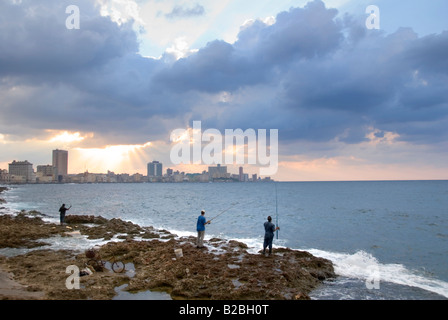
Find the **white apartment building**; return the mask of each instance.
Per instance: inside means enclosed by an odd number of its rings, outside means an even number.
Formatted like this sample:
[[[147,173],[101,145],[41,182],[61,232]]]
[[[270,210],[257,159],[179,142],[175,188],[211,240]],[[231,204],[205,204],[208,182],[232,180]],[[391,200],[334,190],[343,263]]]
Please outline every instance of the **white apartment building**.
[[[12,183],[12,177],[16,177],[13,179],[19,181],[24,181],[27,183],[35,183],[36,181],[36,177],[33,170],[33,166],[32,163],[28,162],[27,160],[23,161],[16,161],[14,160],[13,162],[9,164],[9,175]],[[17,178],[19,177],[23,177],[23,179]]]

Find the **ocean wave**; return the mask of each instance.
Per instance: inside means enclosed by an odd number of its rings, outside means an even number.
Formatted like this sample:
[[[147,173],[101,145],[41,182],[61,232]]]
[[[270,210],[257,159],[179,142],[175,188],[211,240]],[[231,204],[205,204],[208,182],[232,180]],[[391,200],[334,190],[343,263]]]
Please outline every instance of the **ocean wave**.
[[[366,281],[366,285],[371,287],[380,286],[381,282],[388,282],[401,285],[418,288],[435,293],[448,298],[448,283],[438,279],[429,278],[419,274],[415,271],[410,270],[401,264],[387,264],[381,263],[371,254],[364,251],[358,251],[353,254],[332,252],[315,249],[307,249],[305,250],[316,256],[328,259],[333,262],[336,274],[343,277],[359,279]]]
[[[418,288],[448,298],[448,283],[441,280],[420,275],[417,271],[410,270],[401,264],[387,264],[379,262],[373,255],[362,250],[356,252],[352,254],[327,251],[316,249],[296,249],[309,252],[315,256],[324,258],[333,262],[336,274],[350,281],[350,279],[360,280],[365,283],[367,289],[381,288],[381,282],[386,282],[399,285]],[[234,239],[248,245],[248,252],[255,254],[262,250],[263,241],[262,237],[258,238],[242,238]],[[284,247],[285,243],[281,240],[276,240],[272,248]]]
[[[387,264],[379,262],[373,255],[365,251],[360,250],[352,254],[305,248],[297,249],[298,250],[308,251],[315,256],[324,258],[333,262],[336,274],[344,278],[359,280],[365,283],[367,287],[374,289],[381,286],[381,282],[386,282],[394,284],[417,288],[440,295],[444,297],[448,298],[448,283],[438,279],[432,278],[419,274],[418,271],[413,271],[400,264],[395,264],[391,263]],[[254,254],[259,253],[263,246],[263,236],[256,238],[234,238],[233,240],[239,241],[245,243],[248,247],[247,252]],[[178,230],[168,230],[171,232],[180,236],[196,236],[196,232],[181,232]],[[286,240],[276,239],[272,248],[280,248],[286,246]],[[206,234],[205,240],[215,237],[228,238],[224,235]]]

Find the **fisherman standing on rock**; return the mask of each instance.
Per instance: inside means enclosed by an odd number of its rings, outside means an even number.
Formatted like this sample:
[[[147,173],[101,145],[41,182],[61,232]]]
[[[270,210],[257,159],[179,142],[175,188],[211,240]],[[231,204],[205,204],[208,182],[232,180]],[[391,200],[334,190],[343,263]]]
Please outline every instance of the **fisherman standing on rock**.
[[[264,223],[265,233],[263,248],[263,254],[265,254],[266,248],[269,247],[269,255],[271,255],[272,251],[272,244],[274,236],[275,231],[280,229],[279,227],[275,227],[275,225],[271,222],[272,220],[271,216],[268,216],[267,221]]]
[[[71,206],[68,208],[65,207],[65,203],[64,205],[63,203],[59,210],[60,214],[60,225],[64,225],[63,224],[65,220],[66,211],[70,210]]]
[[[211,221],[206,221],[205,215],[205,211],[203,210],[202,209],[201,214],[198,218],[197,223],[197,230],[198,234],[197,243],[197,248],[202,248],[204,247],[203,243],[205,232],[205,225],[211,223]]]

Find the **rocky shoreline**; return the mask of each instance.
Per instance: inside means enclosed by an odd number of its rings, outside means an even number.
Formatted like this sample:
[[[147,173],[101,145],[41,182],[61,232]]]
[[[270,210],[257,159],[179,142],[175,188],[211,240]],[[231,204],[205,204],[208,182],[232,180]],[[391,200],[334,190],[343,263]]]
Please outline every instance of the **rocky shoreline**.
[[[0,248],[26,248],[30,249],[27,253],[8,257],[0,256],[0,269],[7,273],[17,286],[22,286],[22,294],[18,291],[10,292],[0,289],[0,299],[85,300],[109,300],[117,296],[117,288],[133,293],[145,291],[161,291],[169,293],[172,299],[250,300],[294,300],[309,299],[309,293],[321,284],[323,280],[334,278],[335,274],[331,261],[316,257],[307,252],[285,248],[274,250],[273,256],[249,253],[245,244],[237,241],[213,238],[208,241],[205,249],[196,249],[194,237],[178,237],[165,230],[156,230],[151,227],[144,227],[118,219],[108,220],[102,217],[86,216],[67,216],[67,225],[52,224],[44,221],[37,212],[22,212],[14,216],[8,215],[0,215]],[[96,271],[91,267],[86,270],[87,257],[86,252],[90,247],[82,251],[69,249],[55,250],[48,247],[48,240],[53,237],[74,237],[110,240],[97,249],[104,261],[120,260],[126,263],[127,272],[115,273],[107,267],[100,271]],[[68,289],[66,282],[71,273],[65,272],[70,265],[89,272],[79,278],[79,289]]]

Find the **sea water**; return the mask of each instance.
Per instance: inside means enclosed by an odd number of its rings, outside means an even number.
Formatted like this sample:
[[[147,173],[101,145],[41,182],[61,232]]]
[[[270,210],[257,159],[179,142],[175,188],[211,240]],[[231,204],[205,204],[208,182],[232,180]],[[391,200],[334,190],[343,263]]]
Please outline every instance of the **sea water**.
[[[67,184],[10,186],[10,190],[1,195],[7,201],[2,212],[16,212],[22,210],[36,210],[46,215],[47,220],[59,222],[58,209],[62,203],[72,207],[68,214],[82,214],[102,216],[109,219],[118,218],[138,224],[167,230],[179,236],[196,235],[196,220],[201,210],[205,210],[207,220],[217,217],[207,226],[205,240],[216,237],[246,242],[251,253],[257,253],[262,247],[264,231],[263,224],[269,214],[281,228],[274,242],[274,249],[279,246],[308,251],[315,255],[329,259],[334,263],[337,278],[326,283],[310,295],[314,299],[448,299],[448,181],[365,181],[359,182],[287,182],[253,183],[168,183],[102,184]],[[83,251],[89,244],[87,239],[75,238],[54,239],[54,248],[68,246]]]

